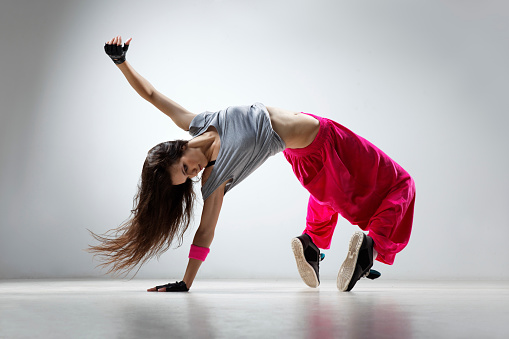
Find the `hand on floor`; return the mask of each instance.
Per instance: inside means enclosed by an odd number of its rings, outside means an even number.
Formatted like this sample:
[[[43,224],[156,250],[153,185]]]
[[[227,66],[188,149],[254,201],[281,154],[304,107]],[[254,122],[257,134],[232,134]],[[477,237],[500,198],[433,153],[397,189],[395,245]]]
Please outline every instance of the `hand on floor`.
[[[186,292],[189,290],[184,281],[179,281],[181,282],[169,283],[165,285],[157,286],[146,290],[149,292],[155,292],[153,291],[162,292]]]

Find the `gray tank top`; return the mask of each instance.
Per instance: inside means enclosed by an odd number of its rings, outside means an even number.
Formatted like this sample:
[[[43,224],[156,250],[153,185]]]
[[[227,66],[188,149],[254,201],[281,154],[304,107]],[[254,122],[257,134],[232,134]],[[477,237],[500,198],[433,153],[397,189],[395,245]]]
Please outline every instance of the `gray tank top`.
[[[226,185],[225,193],[242,181],[270,157],[285,149],[285,144],[278,134],[273,130],[268,112],[262,103],[256,103],[250,106],[232,106],[216,112],[207,111],[197,115],[191,122],[189,129],[191,136],[196,137],[204,133],[211,126],[215,127],[219,135],[221,143],[216,162],[209,177],[201,189],[204,201],[220,186],[226,181],[232,180]]]

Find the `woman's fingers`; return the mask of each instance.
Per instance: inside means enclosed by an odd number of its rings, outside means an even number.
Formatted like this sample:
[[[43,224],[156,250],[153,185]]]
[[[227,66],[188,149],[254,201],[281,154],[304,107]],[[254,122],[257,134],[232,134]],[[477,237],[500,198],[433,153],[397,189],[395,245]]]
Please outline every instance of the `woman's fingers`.
[[[106,44],[113,45],[117,45],[121,46],[122,44],[122,39],[120,35],[119,35],[106,42]],[[125,42],[126,45],[129,45],[132,39],[131,37],[130,39]]]
[[[154,287],[146,290],[149,292],[157,291],[156,287]]]

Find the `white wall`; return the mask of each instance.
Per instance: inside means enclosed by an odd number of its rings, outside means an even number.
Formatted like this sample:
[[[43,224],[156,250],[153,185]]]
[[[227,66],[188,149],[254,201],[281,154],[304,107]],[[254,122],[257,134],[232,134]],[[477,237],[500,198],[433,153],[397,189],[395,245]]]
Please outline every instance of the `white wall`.
[[[172,121],[135,94],[103,50],[103,43],[118,34],[133,39],[128,55],[129,62],[158,89],[194,113],[261,101],[267,105],[314,113],[336,120],[376,144],[411,173],[418,185],[413,236],[393,266],[374,264],[388,278],[440,279],[444,278],[507,279],[508,235],[508,147],[509,7],[504,1],[265,1],[132,1],[2,0],[0,7],[0,98],[1,102],[0,139],[1,182],[0,207],[0,278],[98,277],[101,273],[90,255],[82,250],[92,241],[85,228],[101,233],[120,224],[129,214],[146,151],[159,142],[189,136],[172,125]],[[280,153],[227,195],[210,253],[199,278],[298,277],[289,244],[291,238],[303,230],[308,194],[298,183],[284,157]],[[183,247],[168,252],[140,269],[138,277],[182,278],[193,231],[188,232]],[[349,237],[356,228],[341,218],[331,247],[322,266],[322,278],[334,278],[345,255]]]

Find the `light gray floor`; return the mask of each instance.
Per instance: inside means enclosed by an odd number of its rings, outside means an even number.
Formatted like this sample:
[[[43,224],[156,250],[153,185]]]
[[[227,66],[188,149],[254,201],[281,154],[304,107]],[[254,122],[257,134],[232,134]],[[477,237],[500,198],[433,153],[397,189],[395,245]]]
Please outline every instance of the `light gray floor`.
[[[154,280],[8,280],[0,281],[0,338],[9,338],[324,338],[509,338],[509,282],[416,282],[386,281],[380,279],[376,281],[361,280],[352,292],[342,293],[336,290],[335,281],[324,281],[318,289],[307,288],[301,281],[277,281],[197,280],[189,293],[145,293],[148,288],[168,281]]]

